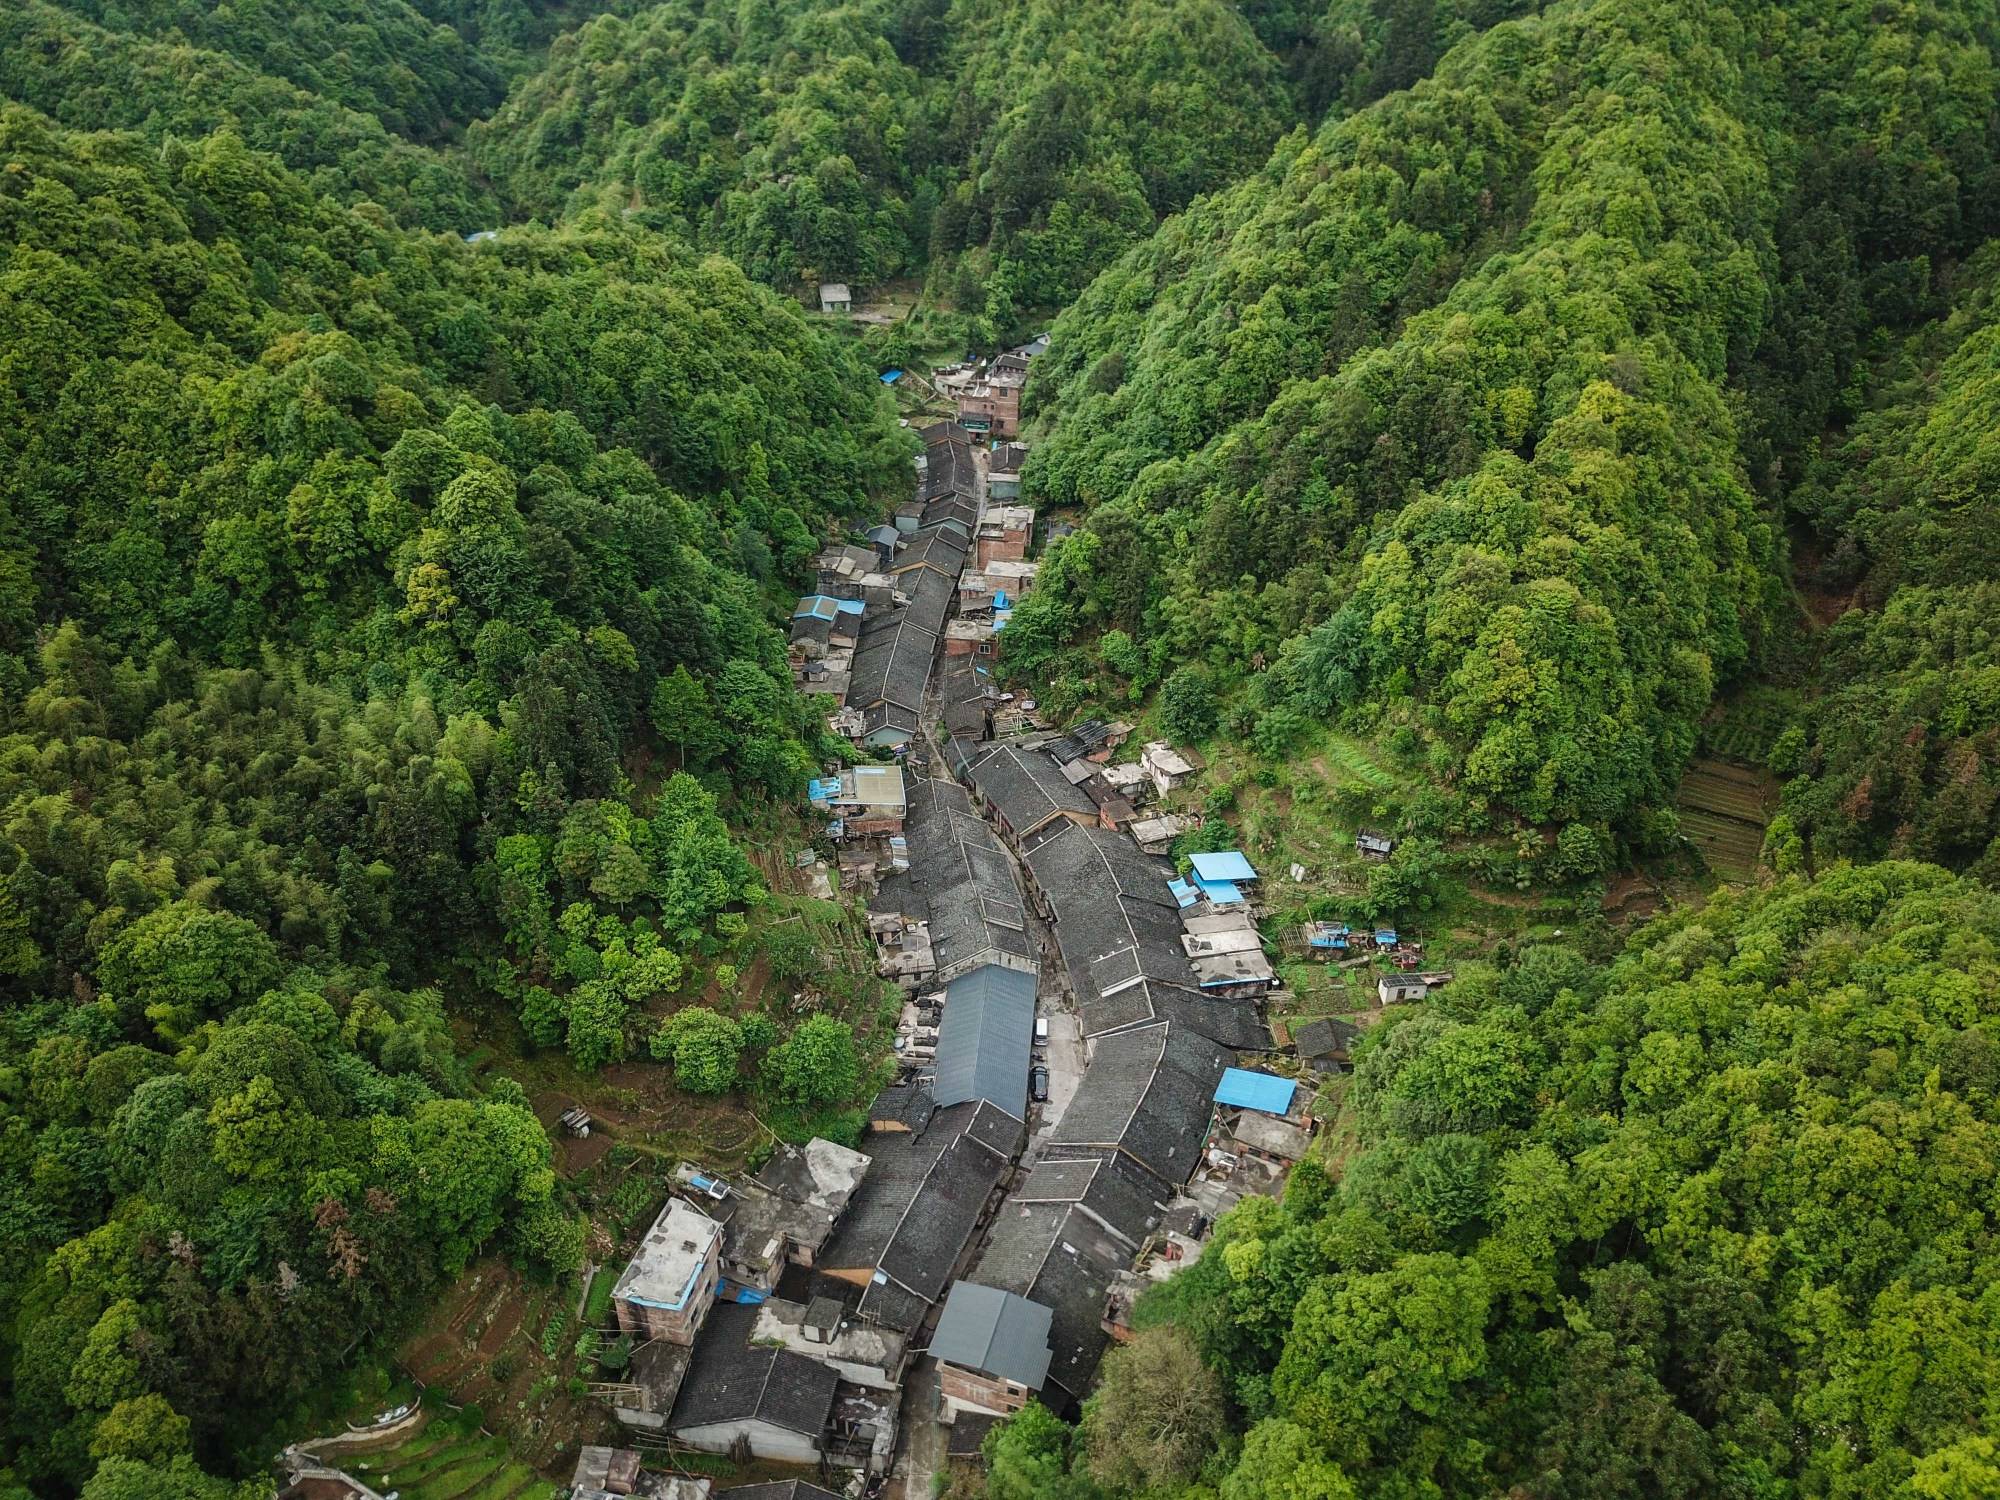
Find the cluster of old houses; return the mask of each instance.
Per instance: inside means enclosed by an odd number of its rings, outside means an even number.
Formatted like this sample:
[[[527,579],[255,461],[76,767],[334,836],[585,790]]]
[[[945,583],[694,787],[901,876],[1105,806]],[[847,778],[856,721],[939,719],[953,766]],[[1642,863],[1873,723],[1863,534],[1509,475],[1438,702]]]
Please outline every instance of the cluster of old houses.
[[[981,438],[1011,439],[1019,433],[1021,398],[1032,360],[1049,347],[1046,333],[1028,343],[986,360],[971,360],[932,371],[932,383],[939,393],[955,404],[959,425]]]
[[[615,1291],[619,1325],[639,1340],[624,1381],[606,1392],[632,1429],[710,1452],[883,1472],[895,1451],[899,1391],[913,1359],[934,1358],[952,1452],[973,1450],[984,1428],[1034,1398],[1074,1412],[1142,1286],[1199,1254],[1211,1221],[1245,1192],[1274,1192],[1311,1141],[1310,1088],[1255,1066],[1278,1050],[1258,1002],[1279,981],[1257,932],[1259,874],[1240,850],[1199,855],[1182,878],[1163,851],[1194,822],[1167,807],[1199,765],[1163,741],[1126,749],[1129,726],[1090,722],[1058,734],[1021,732],[1034,721],[995,685],[984,658],[1032,570],[1025,560],[1033,517],[1017,501],[1018,449],[996,450],[982,491],[965,420],[928,429],[917,499],[860,545],[830,550],[793,624],[794,663],[804,685],[840,695],[834,722],[864,747],[911,750],[926,714],[941,711],[946,779],[924,753],[838,771],[811,786],[846,850],[860,850],[881,971],[905,989],[899,1079],[873,1101],[858,1152],[824,1141],[782,1150],[750,1180],[728,1184],[691,1165]],[[1080,1045],[1071,1087],[1046,1104],[1041,1029],[1055,1010],[1075,1015]],[[1331,1020],[1292,1037],[1306,1069],[1344,1067],[1355,1029]],[[1006,355],[965,388],[992,390]]]
[[[933,660],[940,655],[988,659],[1014,605],[1032,587],[1035,565],[1026,560],[1034,523],[1033,511],[1017,504],[982,506],[981,478],[969,433],[956,423],[940,422],[925,430],[916,497],[860,540],[830,547],[817,558],[817,591],[798,601],[790,628],[793,675],[804,691],[834,697],[833,727],[864,748],[897,752],[917,740],[924,693]],[[1019,459],[1000,453],[1017,481]]]

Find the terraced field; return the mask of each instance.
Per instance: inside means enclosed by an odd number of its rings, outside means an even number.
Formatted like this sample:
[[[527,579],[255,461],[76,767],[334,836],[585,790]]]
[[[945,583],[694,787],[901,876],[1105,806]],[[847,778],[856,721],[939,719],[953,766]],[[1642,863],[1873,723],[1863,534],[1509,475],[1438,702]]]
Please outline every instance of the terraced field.
[[[1745,881],[1755,876],[1775,789],[1768,775],[1714,759],[1695,762],[1685,774],[1676,802],[1682,832],[1712,871],[1724,880]]]
[[[398,1491],[403,1500],[553,1500],[560,1488],[511,1456],[503,1439],[454,1430],[449,1424],[435,1422],[404,1445],[354,1465],[355,1473],[381,1492]]]

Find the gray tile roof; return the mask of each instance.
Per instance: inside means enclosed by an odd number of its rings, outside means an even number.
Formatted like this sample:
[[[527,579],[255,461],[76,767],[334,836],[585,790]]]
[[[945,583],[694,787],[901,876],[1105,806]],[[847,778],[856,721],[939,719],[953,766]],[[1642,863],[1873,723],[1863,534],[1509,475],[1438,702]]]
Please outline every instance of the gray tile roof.
[[[918,1131],[873,1131],[865,1143],[873,1161],[838,1228],[817,1262],[825,1271],[868,1269],[883,1277],[868,1284],[859,1311],[885,1326],[910,1331],[941,1294],[978,1225],[988,1198],[1021,1147],[1023,1123],[984,1101],[939,1108]],[[896,1111],[911,1095],[885,1110],[878,1098],[876,1114]]]
[[[1043,1159],[1036,1164],[1026,1181],[1009,1196],[1012,1203],[1076,1204],[1126,1240],[1136,1252],[1157,1225],[1163,1213],[1156,1197],[1160,1185],[1147,1173],[1116,1152],[1093,1152],[1062,1160]]]
[[[1025,906],[1015,871],[991,827],[973,811],[970,795],[954,783],[924,778],[911,783],[905,833],[909,845],[911,870],[892,887],[886,880],[875,910],[902,911],[928,920],[939,978],[946,981],[980,964],[996,962],[1023,968],[1035,967],[1034,945],[1026,930]]]
[[[972,1273],[981,1282],[1022,1296],[1051,1310],[1050,1344],[1052,1357],[1042,1399],[1057,1409],[1084,1396],[1110,1338],[1101,1327],[1106,1292],[1117,1273],[1129,1264],[1131,1248],[1097,1224],[1078,1205],[1022,1204],[1010,1199],[997,1218],[990,1238]]]
[[[1068,782],[1048,755],[1011,743],[971,748],[968,772],[977,794],[996,810],[1017,838],[1023,838],[1061,815],[1073,814],[1096,819],[1096,805],[1084,791]]]
[[[955,587],[969,549],[964,539],[949,530],[934,529],[922,530],[895,558],[888,570],[900,579],[915,569],[927,568],[944,574]]]
[[[1215,1000],[1200,993],[1183,949],[1180,911],[1165,883],[1173,871],[1166,860],[1143,853],[1128,837],[1095,826],[1055,827],[1026,854],[1026,863],[1054,915],[1064,958],[1080,1006],[1085,1035],[1094,1038],[1168,1019],[1232,1048],[1267,1049],[1270,1036],[1251,1002]]]
[[[741,1421],[759,1421],[817,1438],[824,1432],[833,1406],[838,1377],[830,1367],[791,1352],[750,1342],[757,1316],[754,1307],[721,1302],[712,1309],[697,1340],[693,1359],[668,1425],[671,1432]]]
[[[1300,1058],[1325,1057],[1347,1053],[1360,1038],[1360,1029],[1351,1023],[1335,1018],[1324,1018],[1301,1023],[1291,1029],[1293,1043]]]
[[[943,633],[947,616],[955,597],[956,581],[928,568],[900,577],[899,586],[910,596],[910,603],[900,609],[905,621],[934,636]]]
[[[1193,1170],[1211,1111],[1213,1091],[1230,1059],[1223,1048],[1193,1033],[1163,1022],[1099,1039],[1069,1107],[1052,1136],[1050,1155],[1072,1155],[1060,1147],[1116,1148],[1151,1173],[1169,1190],[1183,1184]]]
[[[936,461],[935,449],[939,444],[948,443],[970,445],[970,433],[953,420],[941,420],[921,429],[919,435],[931,452],[932,462]]]
[[[989,473],[1012,474],[1019,472],[1027,457],[1028,449],[1020,443],[1005,443],[994,451],[989,461]]]
[[[1052,1311],[1017,1294],[961,1279],[952,1284],[930,1344],[932,1357],[1037,1391],[1047,1378],[1051,1357],[1049,1339]]]
[[[1037,985],[1035,973],[987,963],[949,981],[935,1052],[933,1093],[942,1106],[984,1098],[1017,1117],[1025,1118]]]
[[[904,610],[865,622],[850,669],[850,683],[845,702],[848,707],[866,709],[889,702],[914,712],[920,708],[938,637],[907,621]]]
[[[903,1287],[933,1302],[942,1292],[984,1212],[988,1198],[1006,1170],[1007,1163],[968,1135],[956,1140],[938,1157],[883,1250],[878,1269]]]

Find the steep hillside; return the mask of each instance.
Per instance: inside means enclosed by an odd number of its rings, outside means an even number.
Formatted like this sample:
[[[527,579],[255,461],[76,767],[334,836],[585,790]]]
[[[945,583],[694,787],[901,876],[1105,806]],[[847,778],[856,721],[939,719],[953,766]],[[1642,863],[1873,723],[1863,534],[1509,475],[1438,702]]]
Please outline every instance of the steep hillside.
[[[342,1359],[489,1245],[547,1272],[575,1266],[582,1232],[555,1187],[548,1140],[511,1079],[474,1091],[430,982],[459,969],[529,1016],[534,1037],[592,1068],[625,1055],[629,1013],[712,961],[762,886],[717,808],[797,798],[821,731],[793,693],[767,591],[809,555],[822,525],[906,484],[908,453],[869,371],[727,262],[621,226],[513,231],[483,246],[395,229],[369,208],[344,209],[228,130],[194,140],[72,133],[12,103],[0,107],[0,598],[0,1061],[8,1105],[0,1282],[12,1376],[6,1439],[15,1472],[41,1493],[119,1494],[223,1494],[197,1474],[145,1468],[186,1450],[217,1470],[261,1468],[263,1423],[316,1390]],[[678,734],[680,774],[640,795],[628,777],[663,682],[667,707],[701,726]],[[549,929],[525,989],[498,957],[500,937],[552,902]],[[544,847],[551,863],[530,889],[524,858]]]
[[[1283,1204],[1253,1197],[1232,1211],[1199,1261],[1139,1304],[1149,1341],[1113,1361],[1084,1421],[1071,1475],[1061,1429],[1025,1423],[993,1444],[990,1495],[1355,1499],[1432,1495],[1635,1500],[1701,1496],[1974,1497],[2000,1482],[1991,1422],[1997,1393],[1994,1204],[1985,1187],[2000,1136],[1993,1025],[2000,1008],[2000,897],[1931,866],[1888,864],[1777,884],[1644,929],[1606,966],[1559,947],[1535,947],[1510,969],[1466,974],[1428,1007],[1398,1013],[1372,1034],[1351,1083],[1359,1148],[1335,1184],[1313,1163],[1293,1175]],[[1179,1342],[1199,1352],[1193,1401],[1160,1378]]]
[[[473,135],[476,158],[521,210],[550,216],[582,203],[603,203],[730,255],[759,278],[788,287],[823,277],[873,284],[975,248],[987,253],[1002,295],[1040,307],[1065,301],[1109,258],[1198,193],[1220,187],[1262,159],[1289,116],[1289,92],[1272,57],[1230,7],[1211,0],[1145,0],[1145,4],[916,4],[861,0],[838,6],[674,0],[625,18],[605,17],[558,41],[543,72],[520,83],[502,110]]]
[[[1826,420],[1870,318],[1906,318],[1929,296],[1919,244],[1959,254],[1990,215],[1993,67],[1980,18],[1916,7],[1883,28],[1851,8],[1796,12],[1568,2],[1461,43],[1415,88],[1281,149],[1262,173],[1184,214],[1104,274],[1064,316],[1031,391],[1044,437],[1027,472],[1035,499],[1089,510],[1086,532],[1063,547],[1007,637],[1016,669],[1059,679],[1089,670],[1072,642],[1113,626],[1149,644],[1138,686],[1204,657],[1230,686],[1250,679],[1238,720],[1290,715],[1412,726],[1467,827],[1498,811],[1657,836],[1648,812],[1666,805],[1713,689],[1750,662],[1779,586],[1782,550],[1752,491],[1815,413]],[[1877,186],[1898,209],[1891,223],[1868,204]],[[1848,92],[1827,98],[1827,79],[1850,66]]]
[[[1825,607],[1846,610],[1814,640],[1809,685],[1817,694],[1801,725],[1779,741],[1775,768],[1796,778],[1787,786],[1775,847],[1789,855],[1793,834],[1805,841],[1797,852],[1823,860],[1897,852],[1972,868],[1990,883],[2000,881],[2000,528],[1991,509],[2000,471],[2000,309],[1995,299],[2000,249],[1966,266],[1957,308],[1884,356],[1872,404],[1812,466],[1790,497],[1813,544],[1801,581]]]

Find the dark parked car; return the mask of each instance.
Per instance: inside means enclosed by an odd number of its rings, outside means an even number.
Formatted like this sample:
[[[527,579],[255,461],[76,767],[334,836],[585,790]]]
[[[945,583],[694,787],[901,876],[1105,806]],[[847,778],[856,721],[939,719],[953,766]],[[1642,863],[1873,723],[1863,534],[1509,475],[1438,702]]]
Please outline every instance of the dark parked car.
[[[1046,1066],[1036,1065],[1031,1069],[1030,1080],[1031,1098],[1037,1102],[1047,1101],[1049,1095],[1049,1071]]]

